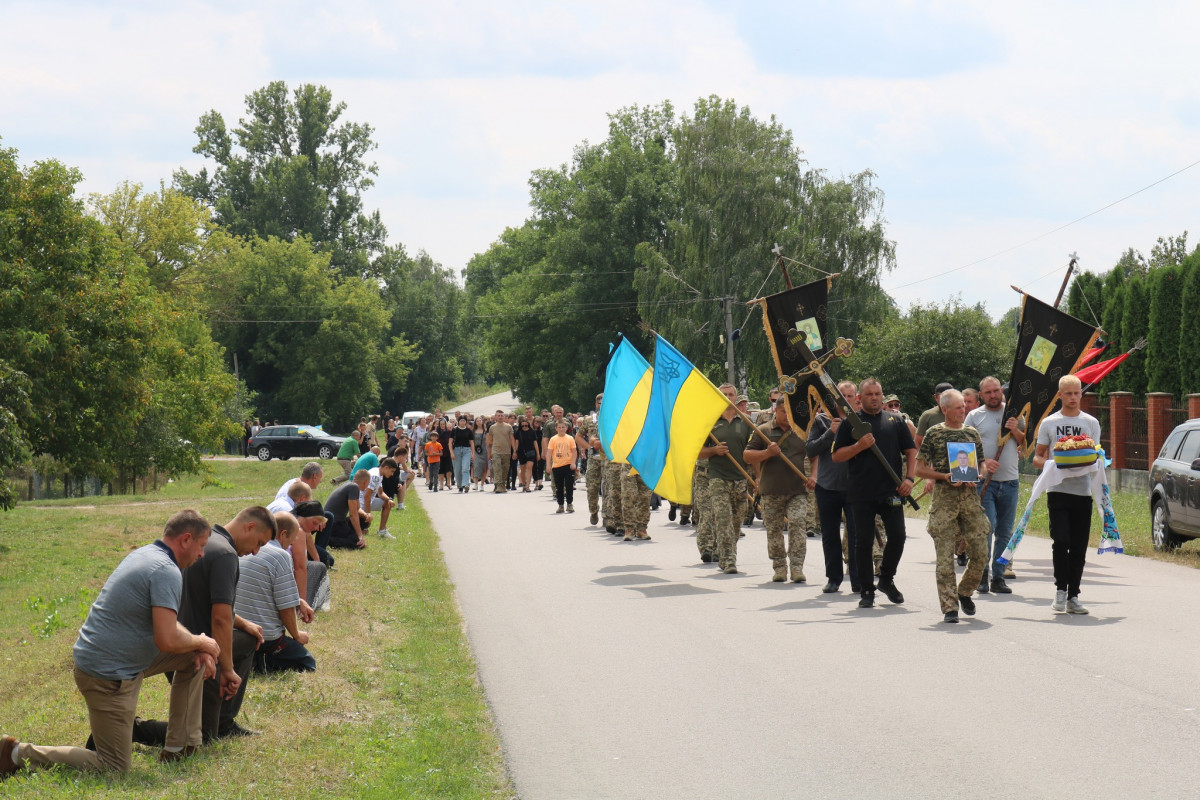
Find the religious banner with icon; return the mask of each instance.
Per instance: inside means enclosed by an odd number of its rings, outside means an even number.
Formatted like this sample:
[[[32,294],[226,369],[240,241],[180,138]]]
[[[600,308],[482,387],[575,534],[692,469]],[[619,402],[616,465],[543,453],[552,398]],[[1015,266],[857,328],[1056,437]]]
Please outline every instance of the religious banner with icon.
[[[1086,361],[1086,354],[1103,331],[1027,294],[1022,293],[1022,309],[1016,350],[1007,397],[1004,418],[1024,418],[1025,430],[1031,432],[1026,439],[1023,455],[1028,456],[1036,445],[1036,430],[1042,419],[1050,413],[1056,403],[1059,378],[1071,373]],[[1010,435],[1002,426],[999,444],[1003,447]]]
[[[781,381],[806,369],[809,365],[795,345],[795,341],[803,333],[803,341],[814,356],[820,356],[830,343],[827,325],[827,301],[832,278],[823,278],[813,282],[762,298],[758,302],[762,305],[764,326]],[[794,429],[806,436],[818,411],[823,410],[830,413],[817,386],[820,377],[810,373],[800,378],[794,387],[789,385],[785,390],[788,401],[788,417]]]

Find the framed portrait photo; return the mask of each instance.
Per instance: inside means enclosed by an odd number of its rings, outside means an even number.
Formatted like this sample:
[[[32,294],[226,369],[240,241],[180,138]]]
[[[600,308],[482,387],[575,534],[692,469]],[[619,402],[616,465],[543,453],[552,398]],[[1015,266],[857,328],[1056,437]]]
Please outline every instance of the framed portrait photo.
[[[946,445],[952,483],[978,483],[980,478],[979,462],[975,444],[971,442],[948,442]]]

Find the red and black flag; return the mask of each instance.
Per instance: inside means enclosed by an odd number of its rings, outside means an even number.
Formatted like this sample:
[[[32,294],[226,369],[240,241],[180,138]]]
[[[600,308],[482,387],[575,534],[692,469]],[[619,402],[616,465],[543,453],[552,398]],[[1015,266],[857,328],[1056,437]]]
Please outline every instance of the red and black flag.
[[[1051,412],[1057,400],[1058,382],[1061,377],[1073,372],[1084,363],[1089,350],[1101,333],[1099,329],[1024,293],[1016,352],[1013,364],[1004,420],[1013,417],[1024,419],[1027,436],[1023,454],[1027,457],[1036,445],[1036,430],[1043,418]],[[1001,446],[1006,442],[1009,434],[1005,433],[1000,439]]]
[[[772,354],[781,378],[781,388],[786,387],[789,419],[793,427],[806,436],[818,411],[824,410],[829,413],[817,387],[819,376],[811,373],[795,380],[793,387],[788,379],[809,366],[790,340],[803,333],[805,343],[814,356],[820,357],[832,345],[827,328],[828,314],[827,310],[828,296],[832,278],[823,278],[758,300],[762,306],[764,325]]]

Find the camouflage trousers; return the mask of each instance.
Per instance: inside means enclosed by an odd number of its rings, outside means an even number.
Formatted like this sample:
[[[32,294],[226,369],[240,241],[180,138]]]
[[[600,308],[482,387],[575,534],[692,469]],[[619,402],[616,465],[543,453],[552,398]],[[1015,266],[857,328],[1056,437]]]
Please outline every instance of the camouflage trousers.
[[[943,613],[959,608],[958,595],[971,596],[979,584],[988,560],[987,537],[990,527],[973,484],[958,488],[938,483],[934,491],[927,529],[934,541],[936,558],[936,578],[940,605]],[[956,589],[954,565],[956,550],[960,542],[965,542],[968,563]]]
[[[508,452],[503,453],[493,453],[492,458],[492,478],[495,491],[502,493],[507,491],[508,481],[512,455]]]
[[[709,495],[709,481],[707,469],[697,467],[693,473],[692,494],[692,503],[693,513],[698,516],[696,542],[701,555],[707,554],[712,555],[716,554],[716,540],[713,531]]]
[[[812,506],[806,493],[787,495],[762,495],[761,502],[764,524],[766,528],[768,555],[772,561],[772,566],[776,569],[790,565],[794,572],[801,574],[806,553],[806,531],[803,526],[808,507]],[[784,524],[786,520],[788,526],[786,550],[784,543]]]
[[[606,461],[603,467],[603,509],[605,526],[619,529],[623,529],[621,480],[622,464],[612,461]]]
[[[804,517],[805,532],[809,531],[820,532],[820,526],[815,498],[810,497],[806,504],[807,510]],[[806,475],[812,475],[812,461],[806,457],[804,465]],[[764,521],[765,519],[765,508],[764,510]]]
[[[586,481],[589,510],[592,514],[600,514],[601,506],[602,479],[605,463],[605,459],[597,454],[587,458]]]
[[[632,474],[629,468],[627,464],[621,469],[622,477],[621,494],[623,527],[627,534],[639,534],[647,531],[649,521],[651,492],[639,475]]]
[[[721,569],[736,568],[738,535],[746,501],[747,483],[745,479],[727,480],[710,476],[708,483],[709,505],[701,520],[710,517],[716,539],[718,562]]]

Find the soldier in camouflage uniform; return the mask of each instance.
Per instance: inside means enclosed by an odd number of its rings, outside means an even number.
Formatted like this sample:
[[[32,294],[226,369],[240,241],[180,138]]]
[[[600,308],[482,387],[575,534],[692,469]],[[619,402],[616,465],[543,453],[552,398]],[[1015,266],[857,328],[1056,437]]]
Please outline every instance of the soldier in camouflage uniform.
[[[980,582],[988,557],[987,538],[990,526],[981,504],[975,483],[952,483],[951,466],[947,451],[947,443],[964,442],[974,444],[977,460],[983,454],[983,446],[978,431],[963,424],[966,415],[965,402],[960,392],[950,389],[942,393],[938,401],[946,421],[934,425],[927,430],[917,455],[917,474],[931,481],[936,481],[927,529],[934,541],[936,557],[936,575],[939,599],[945,622],[957,623],[959,607],[970,616],[975,613],[975,605],[971,596]],[[956,589],[954,563],[956,547],[960,541],[965,542],[968,561],[961,580]]]
[[[622,514],[624,533],[623,541],[630,541],[634,539],[647,540],[651,538],[647,531],[650,513],[651,490],[646,486],[640,476],[632,473],[630,465],[622,465],[621,476],[622,485],[621,490]]]
[[[710,508],[708,468],[708,459],[697,459],[692,482],[692,516],[697,528],[696,541],[703,563],[710,563],[716,558],[716,542],[713,530],[711,513],[701,513],[701,509]]]
[[[601,510],[602,478],[606,460],[599,442],[599,435],[595,415],[580,418],[577,425],[576,440],[580,454],[587,454],[586,481],[591,525],[597,525]],[[596,411],[599,411],[603,395],[596,395]],[[607,508],[605,510],[605,518],[609,516]]]
[[[807,533],[804,524],[809,504],[809,491],[815,489],[815,480],[795,473],[784,460],[801,469],[805,459],[805,439],[790,427],[785,405],[779,404],[772,415],[772,419],[751,438],[744,453],[745,463],[760,466],[759,486],[764,524],[767,530],[768,555],[772,560],[775,582],[787,581],[789,565],[792,582],[804,583],[803,564],[806,552]],[[785,551],[783,529],[786,520],[788,529],[788,545]]]
[[[603,503],[604,525],[607,531],[614,534],[623,533],[622,500],[622,486],[621,477],[623,464],[615,461],[605,461],[603,468]]]
[[[737,572],[737,545],[740,526],[745,510],[747,483],[738,467],[744,468],[743,452],[749,440],[752,429],[736,412],[734,407],[737,397],[735,387],[724,383],[720,388],[729,400],[730,406],[716,421],[712,434],[720,444],[712,444],[712,438],[700,452],[700,458],[709,458],[709,506],[703,510],[702,519],[710,517],[717,544],[718,563],[723,573],[732,574]]]

